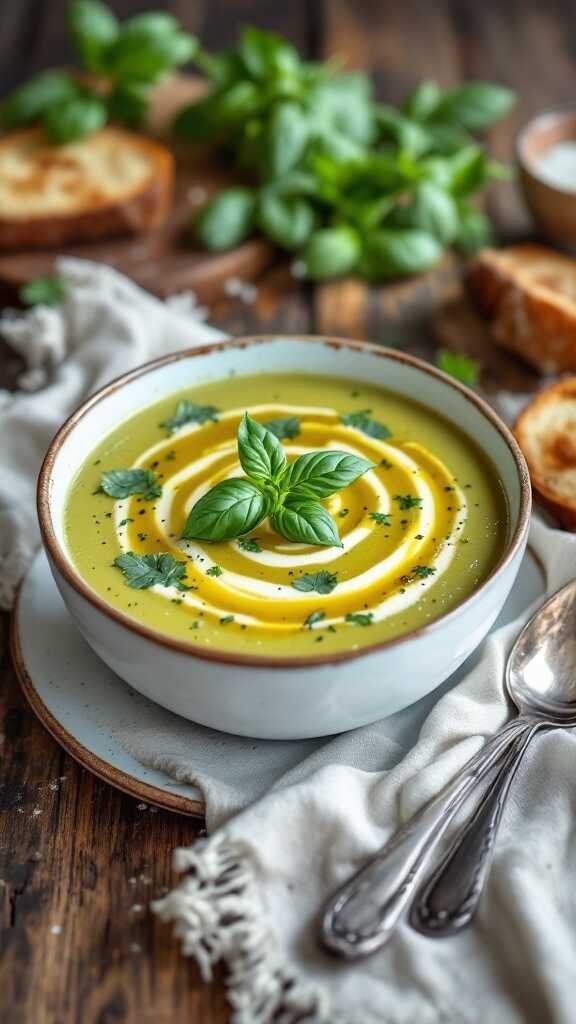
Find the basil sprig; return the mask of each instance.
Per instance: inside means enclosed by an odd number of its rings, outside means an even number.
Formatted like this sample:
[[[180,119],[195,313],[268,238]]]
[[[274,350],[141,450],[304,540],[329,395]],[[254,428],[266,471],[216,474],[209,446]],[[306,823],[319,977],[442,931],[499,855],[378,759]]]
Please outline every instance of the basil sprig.
[[[184,539],[222,541],[248,534],[268,516],[278,534],[291,541],[323,546],[341,546],[336,524],[319,499],[326,497],[351,484],[374,465],[367,460],[341,451],[323,451],[307,453],[289,464],[282,445],[274,432],[245,414],[238,429],[238,455],[246,477],[224,480],[201,497],[190,511],[182,535]]]

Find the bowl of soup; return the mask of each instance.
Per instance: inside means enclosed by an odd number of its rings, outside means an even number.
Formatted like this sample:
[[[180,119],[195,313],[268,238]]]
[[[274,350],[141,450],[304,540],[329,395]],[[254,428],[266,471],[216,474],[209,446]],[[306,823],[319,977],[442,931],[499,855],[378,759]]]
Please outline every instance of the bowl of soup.
[[[456,670],[489,631],[513,584],[526,546],[531,501],[529,478],[522,454],[508,429],[478,396],[432,366],[396,350],[342,339],[270,336],[231,340],[158,359],[111,383],[83,404],[59,431],[46,456],[39,479],[38,508],[43,541],[58,588],[78,628],[101,659],[136,690],[179,715],[223,731],[262,738],[305,738],[348,730],[387,716],[424,696]],[[368,469],[317,501],[335,536],[317,544],[284,536],[262,515],[225,540],[185,536],[187,519],[201,498],[224,481],[245,479],[238,448],[238,430],[246,414],[274,438],[275,451],[288,467],[311,452],[352,457]]]

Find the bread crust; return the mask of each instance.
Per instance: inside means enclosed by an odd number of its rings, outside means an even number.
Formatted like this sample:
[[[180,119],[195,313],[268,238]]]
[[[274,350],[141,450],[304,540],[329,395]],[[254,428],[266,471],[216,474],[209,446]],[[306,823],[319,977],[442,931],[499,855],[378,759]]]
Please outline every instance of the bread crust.
[[[544,389],[528,404],[515,421],[513,431],[524,454],[529,468],[533,489],[539,500],[566,530],[576,531],[576,375],[564,379]],[[566,472],[572,475],[567,483]]]
[[[171,152],[164,146],[148,138],[115,127],[102,129],[102,133],[113,131],[119,146],[129,146],[143,155],[151,167],[146,179],[129,193],[110,200],[87,199],[86,207],[69,213],[37,214],[10,217],[0,214],[0,250],[58,248],[70,242],[88,241],[144,232],[162,226],[173,199],[174,175],[174,161]],[[11,133],[0,140],[0,150],[11,145],[16,136],[20,141],[25,134],[33,140],[37,135],[38,129],[30,129],[23,133]]]
[[[468,282],[473,297],[483,313],[490,318],[494,340],[503,347],[514,352],[542,373],[576,371],[576,261],[537,244],[524,244],[501,250],[486,250],[481,252],[470,268]]]

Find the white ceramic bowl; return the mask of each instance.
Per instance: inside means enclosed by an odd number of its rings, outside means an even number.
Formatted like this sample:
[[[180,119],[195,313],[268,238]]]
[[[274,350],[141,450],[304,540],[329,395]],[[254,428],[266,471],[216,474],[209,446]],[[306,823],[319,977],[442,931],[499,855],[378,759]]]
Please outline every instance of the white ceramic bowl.
[[[39,479],[38,508],[43,540],[57,585],[74,620],[92,648],[121,677],[146,696],[186,718],[217,729],[248,736],[283,739],[313,737],[348,730],[384,717],[414,702],[444,681],[482,640],[499,613],[516,577],[526,544],[531,503],[529,478],[524,459],[510,432],[480,398],[433,367],[400,352],[358,342],[317,337],[256,337],[209,345],[152,362],[111,383],[81,406],[59,431],[46,456]],[[303,371],[369,382],[418,399],[464,429],[490,456],[504,484],[510,508],[511,526],[504,554],[488,578],[461,605],[439,619],[400,638],[359,650],[297,659],[238,655],[208,650],[169,637],[134,622],[98,596],[76,570],[66,548],[63,523],[68,486],[95,442],[134,412],[184,387],[228,376],[265,371]]]

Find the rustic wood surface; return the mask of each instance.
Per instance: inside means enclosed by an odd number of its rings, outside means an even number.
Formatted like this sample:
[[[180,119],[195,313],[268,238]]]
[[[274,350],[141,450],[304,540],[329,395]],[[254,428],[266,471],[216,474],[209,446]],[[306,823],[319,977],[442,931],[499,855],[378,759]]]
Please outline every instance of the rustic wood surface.
[[[201,827],[197,821],[146,808],[89,775],[62,752],[29,711],[19,691],[6,646],[8,622],[3,618],[0,645],[0,701],[2,765],[0,792],[0,1019],[15,1024],[96,1024],[191,1021],[197,1024],[220,1024],[228,1019],[222,980],[205,987],[194,966],[180,957],[177,943],[147,910],[148,899],[171,884],[170,852],[175,846],[192,842]],[[497,158],[511,159],[514,132],[527,117],[546,106],[572,101],[576,69],[576,17],[570,0],[510,0],[506,3],[471,0],[404,0],[399,5],[371,0],[294,0],[284,4],[253,0],[180,0],[169,6],[211,47],[230,44],[243,22],[283,31],[309,57],[344,52],[352,65],[373,70],[380,96],[395,102],[421,77],[433,77],[446,86],[468,76],[506,81],[520,92],[515,112],[494,132],[490,143]],[[458,296],[455,262],[448,258],[439,270],[418,282],[371,290],[354,281],[313,288],[295,283],[282,261],[262,275],[257,302],[249,307],[237,300],[220,303],[211,310],[211,321],[229,332],[282,331],[324,332],[403,344],[412,351],[431,356],[435,345],[430,317],[434,311],[439,335],[456,347],[472,345],[488,365],[487,384],[515,378],[515,364],[493,354],[483,332],[459,310],[460,320],[446,311]],[[64,0],[3,0],[0,6],[0,89],[4,91],[35,70],[70,59],[63,26]],[[530,228],[512,183],[493,189],[487,204],[503,239],[523,237]],[[161,6],[154,0],[114,0],[114,8],[122,15]],[[14,380],[15,360],[0,349],[1,384]]]

